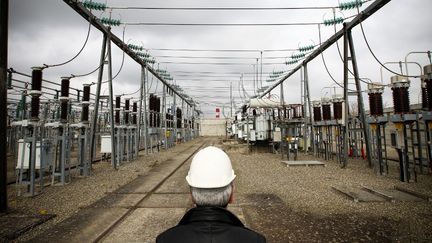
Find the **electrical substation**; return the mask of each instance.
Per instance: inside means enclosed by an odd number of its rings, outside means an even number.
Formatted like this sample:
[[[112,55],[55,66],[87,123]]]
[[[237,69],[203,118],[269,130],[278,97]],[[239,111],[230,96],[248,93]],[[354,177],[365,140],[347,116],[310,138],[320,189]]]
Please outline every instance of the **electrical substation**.
[[[0,191],[0,242],[154,242],[158,234],[179,223],[186,211],[194,207],[186,177],[193,157],[199,150],[208,146],[217,146],[227,153],[236,173],[234,202],[226,207],[248,227],[264,235],[269,242],[432,242],[432,72],[431,37],[426,29],[431,19],[424,11],[432,4],[424,0],[407,1],[385,0],[328,0],[318,3],[306,1],[278,2],[202,2],[191,0],[185,2],[68,0],[50,4],[7,0],[0,2],[0,104],[1,108]],[[31,23],[20,23],[32,6],[50,18],[59,18],[57,23],[48,22],[35,10],[28,16],[40,16]],[[406,19],[388,20],[402,9]],[[32,30],[40,21],[45,26]],[[69,28],[57,27],[73,23]],[[412,37],[419,31],[422,37]],[[81,44],[83,30],[86,38]],[[367,35],[372,28],[374,35]]]

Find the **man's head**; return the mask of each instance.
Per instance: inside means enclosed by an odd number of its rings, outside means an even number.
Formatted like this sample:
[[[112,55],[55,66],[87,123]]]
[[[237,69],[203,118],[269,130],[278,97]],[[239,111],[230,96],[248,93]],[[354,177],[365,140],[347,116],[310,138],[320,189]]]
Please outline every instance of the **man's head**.
[[[236,176],[232,168],[231,162],[227,154],[220,149],[212,146],[210,146],[201,150],[194,156],[186,179],[191,189],[192,198],[197,206],[209,206],[226,207],[228,203],[232,200],[233,189],[233,185],[232,183]]]

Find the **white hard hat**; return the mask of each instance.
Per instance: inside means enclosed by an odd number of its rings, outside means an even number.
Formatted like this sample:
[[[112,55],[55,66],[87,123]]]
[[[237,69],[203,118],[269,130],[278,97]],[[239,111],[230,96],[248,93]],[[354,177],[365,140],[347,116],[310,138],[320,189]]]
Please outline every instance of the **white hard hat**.
[[[216,147],[210,146],[201,150],[194,156],[186,179],[188,183],[191,187],[202,188],[217,188],[224,187],[228,185],[234,180],[236,176],[232,168],[231,161],[227,154],[223,151]]]

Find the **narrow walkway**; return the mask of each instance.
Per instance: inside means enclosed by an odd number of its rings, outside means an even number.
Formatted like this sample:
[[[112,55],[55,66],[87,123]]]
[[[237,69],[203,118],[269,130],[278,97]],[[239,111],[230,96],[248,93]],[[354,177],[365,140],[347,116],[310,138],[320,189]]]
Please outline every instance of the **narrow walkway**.
[[[177,186],[178,182],[170,182],[171,178],[179,178],[170,176],[179,169],[182,173],[185,164],[198,148],[213,141],[208,139],[200,142],[192,142],[190,146],[176,156],[167,160],[156,166],[147,173],[137,178],[124,186],[109,194],[95,203],[81,210],[73,216],[58,224],[53,228],[40,234],[30,241],[37,242],[85,242],[106,241],[110,242],[129,241],[152,242],[159,231],[175,224],[184,213],[187,208],[193,205],[184,199],[184,204],[172,205],[166,203],[160,202],[161,195],[157,191],[172,187],[176,188],[176,192],[187,190],[186,185],[182,188]],[[170,202],[171,197],[162,197],[166,202]],[[176,196],[185,196],[188,194],[182,194],[176,193]],[[161,187],[167,178],[167,183],[165,187]],[[174,202],[179,203],[175,199],[179,198],[173,197]]]
[[[426,201],[416,202],[389,202],[357,203],[331,189],[332,186],[365,184],[378,189],[384,189],[394,185],[399,185],[416,189],[430,189],[431,182],[430,177],[424,176],[421,183],[407,185],[399,182],[393,177],[378,177],[369,169],[365,167],[363,161],[353,161],[347,169],[342,170],[336,161],[326,161],[326,167],[288,167],[282,163],[280,155],[267,153],[244,153],[243,149],[233,150],[220,143],[214,138],[206,138],[186,145],[175,156],[155,166],[148,172],[123,186],[69,218],[31,240],[37,242],[153,242],[159,233],[177,224],[186,211],[193,206],[189,194],[189,189],[185,180],[192,155],[201,145],[215,143],[227,150],[238,176],[235,182],[235,203],[229,207],[247,226],[265,235],[269,242],[392,242],[421,241],[428,242],[432,237],[428,233],[432,227],[431,220],[432,204]],[[299,159],[307,160],[316,159],[310,156],[300,155]]]

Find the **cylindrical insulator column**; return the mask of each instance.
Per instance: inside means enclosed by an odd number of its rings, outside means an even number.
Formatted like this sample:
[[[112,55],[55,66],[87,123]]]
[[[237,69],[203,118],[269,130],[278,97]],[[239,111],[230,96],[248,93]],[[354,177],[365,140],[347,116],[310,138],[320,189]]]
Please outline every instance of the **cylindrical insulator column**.
[[[427,108],[428,111],[432,111],[432,64],[431,64],[424,67],[424,73],[422,85],[422,99],[423,103],[427,103],[425,104],[427,105],[423,104],[423,107]],[[423,95],[423,91],[424,89],[424,94]],[[423,87],[424,84],[424,88]]]
[[[331,103],[329,98],[323,98],[321,99],[322,109],[323,119],[324,121],[331,120]]]
[[[82,107],[81,122],[86,123],[90,122],[89,121],[89,110],[90,92],[90,84],[84,84],[83,87],[83,92]]]
[[[314,121],[317,122],[322,121],[321,108],[321,102],[319,101],[313,101],[312,103],[313,109],[313,113]]]
[[[343,102],[344,100],[342,96],[338,95],[334,95],[332,101],[331,101],[333,104],[333,109],[334,119],[337,120],[341,120],[343,117]]]
[[[61,83],[61,87],[60,96],[59,98],[61,111],[60,112],[60,119],[62,123],[67,123],[68,121],[68,111],[69,105],[68,107],[69,101],[69,94],[70,78],[68,77],[62,77]]]
[[[176,113],[177,124],[177,128],[181,128],[182,126],[182,110],[179,108],[177,108]]]
[[[124,116],[125,124],[128,125],[129,125],[129,120],[130,104],[130,98],[126,99],[125,100],[125,108],[124,115],[125,117]]]
[[[117,95],[119,96],[116,96],[115,113],[115,123],[116,125],[120,125],[120,112],[121,100],[121,96]]]
[[[156,126],[159,127],[161,126],[161,116],[160,112],[161,108],[160,109],[161,103],[161,99],[159,98],[157,98],[156,107],[157,117]]]
[[[429,110],[429,109],[428,92],[426,83],[424,78],[422,78],[421,81],[421,91],[422,105],[422,109],[425,110]]]
[[[150,94],[149,99],[149,127],[153,127],[154,126],[153,122],[153,118],[154,104],[154,95],[152,94]]]
[[[409,94],[408,89],[410,85],[410,81],[406,78],[401,76],[395,76],[391,77],[391,84],[393,96],[394,113],[399,114],[408,113],[410,110],[410,105]]]
[[[133,106],[132,110],[133,109],[132,124],[135,125],[137,124],[137,102],[133,102]]]
[[[368,90],[367,90],[369,98],[369,105],[370,115],[373,116],[383,116],[383,102],[382,95],[384,88],[382,84],[374,83],[369,83],[368,86]]]
[[[39,119],[40,95],[41,97],[42,91],[41,93],[42,83],[42,68],[38,67],[33,67],[32,70],[32,89],[30,92],[31,97],[32,95],[31,104],[31,115],[30,119],[33,121],[38,121]]]

